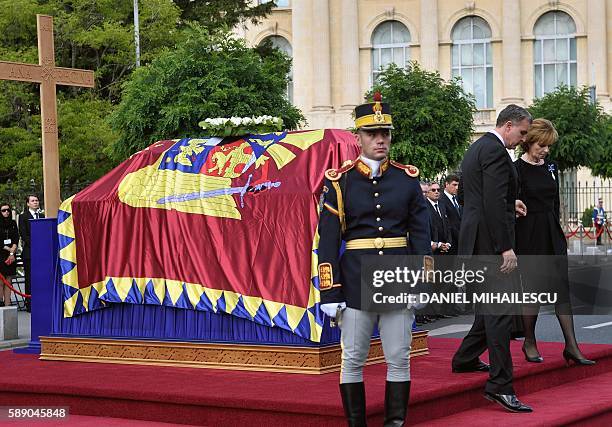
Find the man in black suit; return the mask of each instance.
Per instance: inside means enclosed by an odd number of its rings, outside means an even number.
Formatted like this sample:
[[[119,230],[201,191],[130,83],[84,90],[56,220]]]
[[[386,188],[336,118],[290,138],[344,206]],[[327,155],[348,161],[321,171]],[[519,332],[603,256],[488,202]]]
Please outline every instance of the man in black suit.
[[[498,116],[495,129],[481,137],[468,148],[461,165],[463,173],[459,187],[459,202],[464,204],[458,246],[458,256],[488,255],[497,261],[486,273],[487,284],[501,291],[513,291],[515,281],[512,272],[517,268],[517,258],[513,250],[515,243],[515,215],[526,215],[526,206],[517,199],[517,176],[508,149],[513,149],[524,140],[532,120],[531,115],[524,108],[510,104]],[[454,372],[489,371],[489,377],[485,389],[485,397],[514,412],[531,412],[532,408],[519,401],[512,386],[512,360],[510,352],[512,317],[509,311],[489,313],[484,305],[478,305],[473,325],[453,358],[452,365]],[[489,352],[490,366],[483,363],[479,357],[487,348]]]
[[[461,223],[462,208],[457,199],[459,182],[460,178],[455,174],[450,174],[444,179],[445,186],[440,198],[439,204],[445,209],[447,218],[450,237],[452,244],[447,254],[450,255],[457,255],[458,251],[459,232]],[[461,314],[466,314],[471,311],[470,305],[456,304],[445,307],[445,313],[454,316]]]
[[[461,206],[458,204],[457,197],[459,181],[459,177],[455,174],[449,174],[445,180],[445,187],[438,203],[443,207],[446,212],[448,222],[448,226],[450,234],[450,240],[452,244],[448,252],[449,255],[456,255],[458,246],[460,225],[461,223]]]
[[[430,184],[426,197],[430,219],[431,247],[434,255],[447,255],[453,246],[451,237],[447,212],[444,206],[440,203],[441,199],[441,187],[436,181]],[[432,314],[434,319],[449,318],[452,311],[451,306],[445,303],[428,303],[427,312]],[[437,258],[437,266],[443,270],[453,267],[448,265],[441,258]],[[453,292],[452,284],[444,285],[443,292]]]
[[[30,219],[35,219],[44,218],[44,215],[40,211],[39,200],[36,195],[31,194],[26,197],[26,208],[22,214],[20,214],[18,222],[20,235],[22,240],[22,250],[21,255],[24,269],[25,289],[25,294],[31,294],[31,284],[30,280],[31,276],[31,244]],[[26,297],[25,302],[27,312],[31,311],[30,304],[30,299]]]
[[[434,182],[429,187],[427,195],[428,204],[427,204],[430,214],[430,229],[432,242],[431,243],[433,255],[447,254],[452,246],[449,226],[446,209],[440,203],[440,193],[441,191],[439,183]]]

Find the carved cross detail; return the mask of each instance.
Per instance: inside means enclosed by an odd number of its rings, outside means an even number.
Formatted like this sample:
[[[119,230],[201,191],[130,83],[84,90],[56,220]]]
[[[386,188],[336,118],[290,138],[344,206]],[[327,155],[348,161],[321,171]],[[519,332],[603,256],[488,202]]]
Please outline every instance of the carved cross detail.
[[[37,15],[39,65],[31,64],[0,61],[0,79],[7,80],[40,83],[41,120],[43,124],[42,135],[43,166],[44,194],[46,217],[56,217],[60,203],[60,187],[57,116],[56,85],[64,85],[94,88],[94,71],[57,67],[55,66],[54,51],[53,20],[51,16]]]

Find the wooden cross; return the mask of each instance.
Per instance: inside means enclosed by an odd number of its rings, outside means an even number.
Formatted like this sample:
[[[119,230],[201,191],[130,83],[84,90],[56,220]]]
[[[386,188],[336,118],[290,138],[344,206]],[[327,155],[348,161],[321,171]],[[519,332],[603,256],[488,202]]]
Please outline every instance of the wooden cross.
[[[94,71],[55,67],[53,25],[53,20],[51,16],[37,15],[37,24],[39,65],[0,61],[0,79],[7,80],[31,82],[40,84],[41,121],[42,129],[43,176],[45,209],[46,217],[57,217],[60,202],[60,187],[56,92],[56,84],[94,88]]]

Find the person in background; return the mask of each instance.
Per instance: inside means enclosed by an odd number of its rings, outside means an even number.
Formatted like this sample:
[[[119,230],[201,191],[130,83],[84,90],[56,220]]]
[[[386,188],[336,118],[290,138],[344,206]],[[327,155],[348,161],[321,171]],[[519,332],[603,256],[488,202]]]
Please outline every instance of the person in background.
[[[417,326],[420,326],[432,322],[436,320],[433,316],[430,316],[423,314],[426,310],[423,308],[415,310],[415,322]],[[428,196],[429,190],[431,183],[427,181],[420,181],[421,191],[425,200],[428,200]],[[431,224],[431,214],[429,217],[429,224]]]
[[[527,215],[516,219],[516,252],[519,257],[519,264],[522,280],[523,292],[557,292],[555,311],[565,339],[565,347],[562,355],[568,363],[572,359],[576,364],[589,365],[596,363],[585,358],[579,348],[576,340],[569,294],[569,285],[566,238],[560,224],[559,213],[560,206],[558,169],[556,164],[546,160],[550,146],[556,142],[558,135],[554,125],[547,119],[535,119],[532,124],[525,140],[521,145],[524,154],[514,162],[519,178],[519,197],[527,206]],[[544,361],[537,348],[535,331],[540,305],[536,304],[523,305],[523,326],[525,338],[522,349],[527,362],[540,363]]]
[[[447,212],[444,206],[440,202],[442,197],[440,185],[436,182],[432,182],[430,186],[427,195],[428,205],[430,216],[430,231],[432,240],[431,244],[433,255],[447,255],[453,244],[451,240]],[[427,309],[434,319],[439,319],[448,318],[453,311],[450,304],[442,303],[429,303]],[[438,256],[437,262],[437,266],[442,270],[453,267]],[[453,284],[445,284],[441,290],[449,293],[453,291]]]
[[[0,206],[0,235],[3,241],[2,249],[0,252],[0,273],[10,284],[12,280],[16,275],[16,252],[19,241],[19,234],[17,225],[12,218],[12,209],[9,203],[2,203]],[[0,306],[10,306],[11,302],[11,289],[2,281],[0,284],[0,288],[2,288],[2,301],[0,301]]]
[[[459,237],[459,233],[461,222],[461,206],[458,204],[457,197],[459,181],[459,176],[455,174],[449,174],[445,179],[445,186],[443,194],[440,198],[439,202],[445,209],[447,216],[450,235],[450,240],[452,244],[448,252],[449,255],[456,255]]]
[[[431,221],[430,227],[432,240],[431,245],[433,253],[437,255],[448,253],[452,245],[451,243],[450,232],[446,210],[440,203],[440,193],[441,191],[440,186],[436,181],[430,185],[427,195]]]
[[[459,183],[460,177],[456,174],[448,174],[444,181],[444,190],[439,202],[444,208],[447,215],[451,246],[447,253],[449,255],[457,255],[457,251],[459,240],[459,233],[461,221],[462,208],[457,199]],[[456,304],[448,308],[448,314],[455,316],[461,314],[465,314],[472,311],[471,305],[466,304]]]
[[[597,236],[596,241],[596,245],[601,245],[601,240],[603,233],[604,226],[606,222],[606,215],[605,211],[603,207],[603,199],[599,197],[597,207],[594,208],[592,221],[595,228],[596,236]]]
[[[25,288],[25,294],[31,294],[31,244],[30,219],[37,219],[44,218],[44,216],[40,210],[39,200],[36,195],[31,194],[26,197],[26,208],[23,213],[19,216],[19,231],[21,235],[22,243],[22,257],[24,270]],[[26,298],[25,303],[27,312],[31,311],[30,298]]]

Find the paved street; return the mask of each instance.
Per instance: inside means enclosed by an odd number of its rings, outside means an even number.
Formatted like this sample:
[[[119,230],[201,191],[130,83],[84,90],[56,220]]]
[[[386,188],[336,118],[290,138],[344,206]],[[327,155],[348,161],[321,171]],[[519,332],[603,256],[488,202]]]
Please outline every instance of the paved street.
[[[30,339],[30,313],[23,311],[18,311],[18,338],[15,340],[0,341],[0,351],[5,350],[10,348],[21,347],[26,346]]]
[[[578,342],[612,344],[612,316],[591,315],[593,316],[575,316],[575,329]],[[463,338],[470,328],[473,321],[473,316],[461,316],[456,318],[444,319],[423,326],[424,329],[429,329],[431,336]],[[540,341],[563,342],[563,336],[556,317],[552,314],[552,310],[546,307],[542,309],[537,325],[536,332],[537,336]]]

